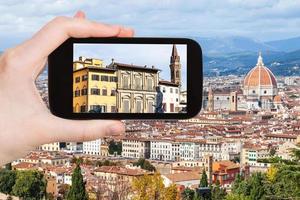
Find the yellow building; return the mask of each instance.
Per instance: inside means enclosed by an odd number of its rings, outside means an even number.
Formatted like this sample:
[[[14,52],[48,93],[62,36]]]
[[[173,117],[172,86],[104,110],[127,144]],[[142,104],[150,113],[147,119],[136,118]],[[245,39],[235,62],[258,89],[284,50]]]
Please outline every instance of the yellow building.
[[[117,102],[116,94],[117,82],[117,74],[115,69],[105,68],[103,61],[99,59],[87,58],[81,56],[78,60],[73,62],[73,112],[94,112],[98,113],[103,112],[117,112],[116,102]]]

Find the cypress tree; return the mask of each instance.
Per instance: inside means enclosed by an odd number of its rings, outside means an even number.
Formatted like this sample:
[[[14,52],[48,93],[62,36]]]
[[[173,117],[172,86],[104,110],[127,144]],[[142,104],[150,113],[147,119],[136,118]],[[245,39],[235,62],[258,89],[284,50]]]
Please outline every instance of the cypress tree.
[[[236,174],[238,175],[236,176],[234,181],[232,185],[232,192],[234,192],[238,194],[241,194],[239,192],[240,186],[243,180],[242,179],[241,175],[240,174]]]
[[[83,177],[81,173],[81,169],[79,164],[77,164],[76,167],[73,172],[72,177],[72,184],[70,188],[69,192],[67,196],[67,200],[88,200],[88,196],[85,189],[85,184],[83,180]]]
[[[202,174],[202,176],[200,182],[199,187],[208,187],[208,180],[207,175],[205,169],[203,169]]]

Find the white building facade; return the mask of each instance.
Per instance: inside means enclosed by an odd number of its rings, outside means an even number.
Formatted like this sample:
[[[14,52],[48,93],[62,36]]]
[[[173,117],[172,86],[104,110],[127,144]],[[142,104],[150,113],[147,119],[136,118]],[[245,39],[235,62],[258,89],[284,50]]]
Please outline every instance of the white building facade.
[[[174,83],[167,81],[160,81],[159,84],[160,90],[163,94],[163,106],[164,110],[166,113],[170,113],[179,112],[180,110],[179,104],[180,100],[180,89],[178,85]]]
[[[83,142],[83,152],[84,154],[95,155],[100,155],[101,153],[101,139],[99,139],[91,141]]]
[[[135,158],[133,159],[144,158],[146,159],[150,158],[150,141],[141,140],[136,138],[132,139],[123,139],[122,142],[122,157],[127,158]]]

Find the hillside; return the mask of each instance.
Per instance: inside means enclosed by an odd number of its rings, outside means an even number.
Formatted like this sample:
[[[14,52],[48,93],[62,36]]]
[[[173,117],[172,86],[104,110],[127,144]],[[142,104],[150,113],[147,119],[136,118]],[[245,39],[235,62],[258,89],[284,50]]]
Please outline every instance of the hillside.
[[[257,52],[241,52],[239,53],[232,53],[217,57],[208,57],[204,58],[204,74],[209,76],[220,75],[224,75],[235,74],[240,75],[245,74],[256,64],[258,55]],[[263,57],[265,65],[269,67],[276,76],[283,76],[300,75],[299,64],[300,66],[300,50],[290,52],[271,52],[273,51],[262,52]]]

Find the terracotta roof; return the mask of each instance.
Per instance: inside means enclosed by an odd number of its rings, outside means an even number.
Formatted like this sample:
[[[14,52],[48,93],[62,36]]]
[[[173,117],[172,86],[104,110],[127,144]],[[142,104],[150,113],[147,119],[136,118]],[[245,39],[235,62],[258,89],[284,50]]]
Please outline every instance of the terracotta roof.
[[[193,171],[191,172],[187,172],[171,174],[163,175],[174,183],[175,182],[187,181],[192,180],[199,180],[200,182],[200,175],[201,173]]]
[[[143,175],[149,173],[148,171],[140,169],[131,169],[123,167],[117,166],[102,166],[98,168],[94,171],[96,172],[113,173],[121,175],[134,176],[138,176]]]
[[[285,138],[296,139],[297,137],[297,135],[283,134],[267,134],[266,137],[270,137],[281,138]]]
[[[21,162],[13,166],[13,168],[18,169],[26,169],[33,168],[37,165],[36,164],[25,162]]]
[[[171,168],[171,170],[182,171],[198,171],[199,172],[203,170],[199,167],[193,167],[179,166],[175,166]]]

